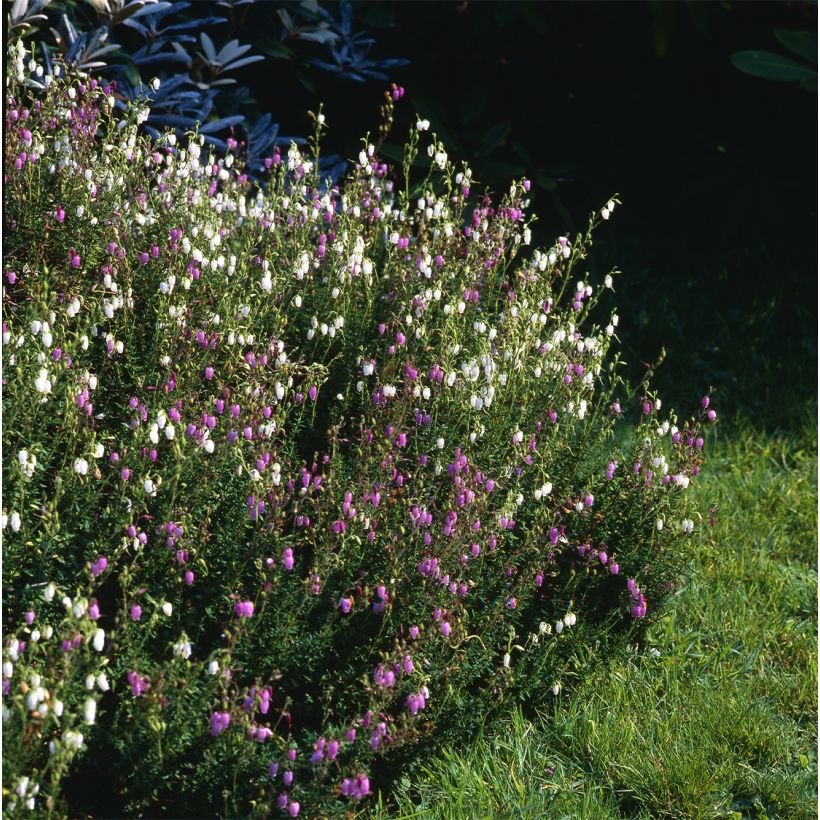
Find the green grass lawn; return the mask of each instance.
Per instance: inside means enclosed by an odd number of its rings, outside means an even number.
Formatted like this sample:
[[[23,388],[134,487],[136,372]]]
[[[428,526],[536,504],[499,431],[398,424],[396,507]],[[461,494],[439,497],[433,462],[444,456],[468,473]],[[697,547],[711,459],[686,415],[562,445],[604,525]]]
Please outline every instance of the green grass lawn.
[[[469,749],[446,748],[400,782],[392,814],[402,817],[561,817],[806,818],[817,817],[817,438],[815,415],[808,415],[803,428],[790,434],[760,436],[747,424],[719,429],[711,442],[697,492],[703,517],[689,576],[668,616],[653,627],[645,646],[592,669],[584,680],[568,684],[549,709],[532,721],[517,712],[485,732]],[[714,526],[709,521],[709,507],[717,508]]]

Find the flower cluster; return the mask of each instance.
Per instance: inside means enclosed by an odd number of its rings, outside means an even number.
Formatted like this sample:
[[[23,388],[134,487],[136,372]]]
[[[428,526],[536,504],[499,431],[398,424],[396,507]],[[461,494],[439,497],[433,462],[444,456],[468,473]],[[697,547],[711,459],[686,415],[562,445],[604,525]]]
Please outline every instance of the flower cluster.
[[[523,179],[495,198],[422,127],[410,130],[403,170],[393,170],[369,141],[343,187],[323,186],[315,154],[271,151],[264,189],[253,189],[232,153],[218,160],[195,133],[186,141],[140,137],[138,107],[118,115],[109,86],[70,72],[47,86],[25,84],[38,65],[14,43],[6,101],[5,202],[3,445],[17,458],[3,474],[3,655],[5,786],[18,797],[9,812],[60,807],[64,783],[83,754],[105,755],[117,774],[119,813],[210,813],[212,795],[227,795],[224,814],[338,815],[372,792],[396,749],[405,757],[448,732],[466,732],[512,688],[534,700],[559,691],[562,671],[578,646],[629,637],[660,613],[683,565],[697,513],[687,510],[687,489],[699,476],[704,425],[717,419],[707,396],[690,421],[665,412],[647,381],[630,390],[619,377],[610,273],[600,280],[584,270],[593,229],[619,205],[614,197],[583,234],[530,252],[529,182]],[[426,152],[427,174],[413,170]]]

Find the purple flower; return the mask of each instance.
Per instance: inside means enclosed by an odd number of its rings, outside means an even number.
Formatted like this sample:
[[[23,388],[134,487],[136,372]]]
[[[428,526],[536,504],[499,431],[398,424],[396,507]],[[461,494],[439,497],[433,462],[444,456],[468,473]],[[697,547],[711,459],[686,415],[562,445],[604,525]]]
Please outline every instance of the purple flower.
[[[227,728],[231,720],[230,714],[227,712],[215,712],[211,714],[210,727],[210,731],[212,736],[216,737]]]
[[[632,604],[630,606],[630,614],[637,619],[645,617],[647,610],[647,604],[645,596],[643,594],[639,594],[637,598],[633,600]]]
[[[248,618],[252,617],[254,610],[254,604],[250,601],[241,601],[236,603],[235,610],[237,617],[244,618]]]
[[[135,605],[131,607],[130,614],[131,619],[135,622],[141,620],[142,610],[140,605]]]
[[[127,678],[132,690],[132,694],[136,697],[140,696],[150,688],[150,683],[148,678],[144,676],[140,676],[135,670],[132,670],[128,673]]]

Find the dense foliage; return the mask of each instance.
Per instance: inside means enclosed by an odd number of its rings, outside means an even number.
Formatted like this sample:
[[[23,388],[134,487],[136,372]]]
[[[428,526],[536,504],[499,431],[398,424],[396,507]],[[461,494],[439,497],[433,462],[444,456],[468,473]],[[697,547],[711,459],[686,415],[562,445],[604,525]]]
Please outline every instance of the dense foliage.
[[[562,670],[640,630],[673,590],[694,524],[685,492],[701,463],[701,422],[716,420],[707,396],[689,422],[665,412],[646,382],[629,392],[618,376],[616,314],[596,318],[599,296],[614,280],[593,283],[583,267],[595,226],[612,215],[615,199],[593,216],[588,233],[531,252],[526,178],[494,200],[419,122],[405,145],[403,170],[392,170],[378,155],[402,89],[386,91],[378,140],[367,141],[342,188],[324,189],[316,170],[325,117],[318,113],[309,152],[270,153],[264,190],[253,190],[232,152],[217,161],[196,134],[183,144],[170,134],[153,141],[138,134],[144,104],[118,114],[109,86],[76,73],[31,85],[39,66],[18,41],[11,46],[5,116],[3,482],[4,778],[9,816],[44,807],[59,813],[192,816],[342,813],[388,782],[394,768],[442,738],[466,732],[506,696],[536,702],[560,690]],[[111,790],[79,788],[86,761]],[[427,155],[426,177],[411,177],[413,162]]]
[[[122,110],[137,98],[149,103],[143,128],[156,139],[160,130],[173,130],[179,138],[199,124],[199,132],[219,154],[239,148],[247,171],[255,176],[264,170],[263,159],[276,146],[289,147],[292,141],[304,145],[305,139],[281,135],[275,112],[260,109],[249,88],[238,81],[236,73],[253,64],[260,75],[269,76],[273,65],[291,63],[294,83],[310,88],[309,68],[326,71],[360,83],[366,79],[388,80],[386,72],[409,62],[403,58],[373,59],[369,54],[376,40],[356,24],[351,2],[340,2],[337,17],[315,0],[279,0],[261,3],[256,0],[200,0],[196,3],[178,0],[89,0],[88,4],[55,0],[17,0],[11,5],[8,21],[10,32],[28,39],[40,60],[40,73],[30,81],[41,85],[44,77],[53,75],[54,59],[109,81],[116,106]],[[323,158],[322,173],[336,179],[346,168],[338,156]],[[282,71],[276,71],[277,84],[281,84]]]

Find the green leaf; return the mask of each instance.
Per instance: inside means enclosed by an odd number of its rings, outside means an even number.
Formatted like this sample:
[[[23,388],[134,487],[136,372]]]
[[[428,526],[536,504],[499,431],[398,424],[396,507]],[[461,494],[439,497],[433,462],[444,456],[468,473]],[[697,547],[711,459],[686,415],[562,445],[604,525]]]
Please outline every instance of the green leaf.
[[[378,153],[392,162],[400,164],[404,162],[404,147],[389,143],[383,143],[379,146]],[[425,154],[416,157],[412,164],[413,167],[426,168],[430,165],[430,161]]]
[[[389,143],[382,143],[379,148],[379,153],[388,159],[397,162],[403,162],[404,150],[401,146]]]
[[[539,7],[534,4],[528,3],[519,4],[519,12],[526,21],[526,25],[539,36],[543,36],[546,32],[545,20],[542,16],[542,12],[543,6]]]
[[[123,71],[129,83],[135,88],[141,81],[139,71],[137,67],[130,59],[128,62],[123,65]]]
[[[282,42],[269,37],[263,37],[255,39],[254,44],[256,48],[269,56],[278,59],[292,59],[294,53]]]
[[[816,64],[817,62],[817,33],[812,31],[797,31],[781,29],[775,29],[775,35],[779,42],[799,56]]]
[[[549,191],[554,191],[557,187],[557,183],[555,179],[547,174],[542,172],[539,172],[536,177],[536,181],[539,186]]]
[[[517,6],[511,3],[496,3],[494,16],[496,24],[503,28],[509,28],[515,23],[518,16],[517,11]]]
[[[468,126],[473,124],[484,108],[488,97],[484,88],[480,84],[476,84],[469,89],[465,95],[461,111],[461,125]]]
[[[496,148],[504,142],[512,127],[511,122],[503,122],[491,127],[481,137],[480,146],[476,152],[476,156],[480,157],[488,155]]]
[[[369,29],[385,28],[390,28],[395,26],[395,10],[391,4],[379,3],[370,6],[365,15],[365,21]]]
[[[799,63],[788,57],[768,51],[748,50],[732,54],[731,59],[732,64],[740,70],[753,76],[778,81],[803,81],[816,76],[816,69]]]
[[[449,129],[446,123],[448,119],[446,108],[437,102],[435,98],[416,94],[412,99],[413,107],[419,117],[430,119],[431,125],[431,132],[435,133],[447,146],[448,151],[459,152],[459,143],[454,134]]]
[[[513,152],[528,168],[532,168],[536,166],[536,163],[531,155],[524,145],[517,140],[514,140],[511,144],[511,148]]]
[[[506,180],[523,176],[525,172],[523,165],[512,163],[485,160],[475,164],[475,169],[480,178],[484,178],[494,180]]]
[[[318,93],[315,85],[311,79],[302,70],[296,70],[295,75],[297,80],[310,94],[315,95]]]

